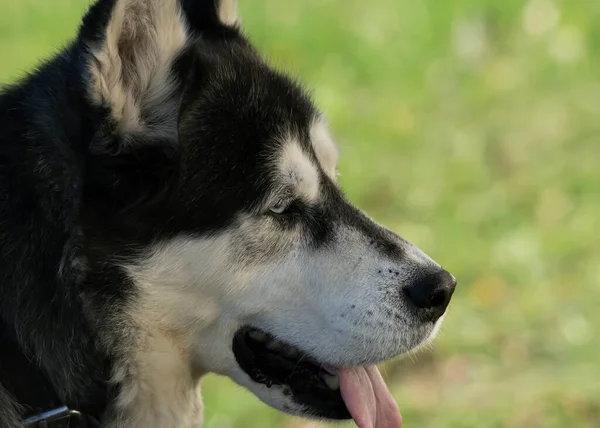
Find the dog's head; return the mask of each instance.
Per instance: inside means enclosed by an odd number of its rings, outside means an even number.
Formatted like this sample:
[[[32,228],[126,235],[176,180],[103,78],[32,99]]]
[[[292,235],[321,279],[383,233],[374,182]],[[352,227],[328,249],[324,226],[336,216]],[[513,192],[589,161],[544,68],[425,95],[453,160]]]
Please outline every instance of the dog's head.
[[[99,2],[88,15],[80,36],[90,50],[86,73],[89,100],[103,119],[95,134],[89,156],[87,178],[90,233],[97,229],[96,245],[111,253],[133,281],[147,311],[167,328],[185,335],[193,365],[203,371],[225,374],[270,405],[291,413],[331,418],[345,418],[349,414],[340,394],[336,370],[372,365],[411,350],[434,336],[454,290],[455,279],[415,246],[375,222],[345,199],[336,178],[338,152],[322,115],[299,85],[266,64],[240,32],[235,6],[231,1],[171,0],[116,0]]]

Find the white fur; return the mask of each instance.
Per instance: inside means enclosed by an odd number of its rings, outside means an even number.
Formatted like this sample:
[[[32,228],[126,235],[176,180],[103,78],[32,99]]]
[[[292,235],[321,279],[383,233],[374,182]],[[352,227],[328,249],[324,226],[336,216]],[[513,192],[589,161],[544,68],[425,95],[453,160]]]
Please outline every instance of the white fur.
[[[283,186],[287,186],[295,190],[297,196],[302,198],[308,202],[314,202],[318,199],[319,193],[319,179],[318,170],[303,151],[298,142],[292,138],[287,138],[283,144],[283,149],[278,155],[278,164],[281,175],[280,180]]]
[[[152,324],[155,320],[139,310],[139,316],[135,319],[142,322],[149,318],[140,331],[144,335],[142,345],[133,350],[131,354],[114,365],[111,382],[120,384],[121,389],[116,401],[115,416],[108,426],[112,428],[129,427],[137,428],[155,426],[170,428],[196,428],[202,425],[202,404],[198,377],[194,376],[190,368],[188,350],[184,342],[179,343],[178,334],[171,331],[164,331]]]

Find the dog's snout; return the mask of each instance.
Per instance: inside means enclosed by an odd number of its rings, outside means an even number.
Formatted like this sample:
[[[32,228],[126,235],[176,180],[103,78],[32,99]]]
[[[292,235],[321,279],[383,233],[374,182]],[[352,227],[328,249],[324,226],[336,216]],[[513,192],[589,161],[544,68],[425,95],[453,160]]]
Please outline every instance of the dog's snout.
[[[403,290],[406,295],[411,302],[430,319],[434,321],[443,315],[449,303],[456,286],[456,279],[446,270],[441,269],[433,273],[429,273],[421,276],[411,285]]]

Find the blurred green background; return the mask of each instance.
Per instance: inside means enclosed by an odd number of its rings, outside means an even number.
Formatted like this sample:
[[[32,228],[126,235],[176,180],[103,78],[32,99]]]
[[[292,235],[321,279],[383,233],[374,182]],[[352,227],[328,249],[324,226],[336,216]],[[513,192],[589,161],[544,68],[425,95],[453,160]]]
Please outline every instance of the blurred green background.
[[[350,198],[376,218],[422,248],[456,275],[460,282],[440,337],[429,350],[385,366],[385,374],[400,405],[407,427],[600,427],[600,232],[600,1],[594,0],[286,0],[242,0],[240,6],[246,31],[273,63],[286,67],[304,80],[327,115],[342,150],[341,180]],[[0,83],[12,82],[71,38],[88,0],[0,0]],[[227,380],[210,376],[203,382],[207,428],[270,427],[302,428],[327,426],[288,417],[270,409]]]

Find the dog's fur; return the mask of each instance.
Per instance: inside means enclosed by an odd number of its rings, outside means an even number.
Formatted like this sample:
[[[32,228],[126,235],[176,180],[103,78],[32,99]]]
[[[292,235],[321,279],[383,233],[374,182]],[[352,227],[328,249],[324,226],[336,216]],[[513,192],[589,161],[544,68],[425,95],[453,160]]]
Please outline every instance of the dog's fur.
[[[234,0],[98,0],[85,17],[76,40],[61,53],[0,96],[0,343],[3,367],[0,371],[0,427],[19,427],[25,414],[44,406],[36,402],[39,384],[45,384],[62,404],[100,415],[107,427],[199,427],[203,419],[198,383],[203,374],[213,372],[228,376],[272,406],[293,414],[321,416],[282,388],[258,383],[240,368],[232,351],[233,336],[243,326],[257,327],[299,348],[320,362],[340,367],[373,364],[407,351],[429,339],[442,320],[428,321],[415,312],[401,291],[441,268],[403,239],[373,222],[344,198],[336,182],[337,151],[324,120],[303,90],[292,80],[267,66],[240,31]],[[39,379],[30,378],[26,371],[35,370]]]

